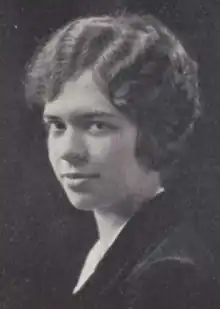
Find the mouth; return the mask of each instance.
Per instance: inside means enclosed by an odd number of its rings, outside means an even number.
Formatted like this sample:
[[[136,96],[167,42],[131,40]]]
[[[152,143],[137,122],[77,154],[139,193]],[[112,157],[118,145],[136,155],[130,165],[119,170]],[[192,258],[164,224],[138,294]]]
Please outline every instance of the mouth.
[[[60,175],[62,176],[60,177],[65,178],[72,179],[74,180],[87,179],[100,178],[100,175],[96,173],[88,173],[90,174],[84,173],[64,173]]]
[[[61,176],[62,179],[67,186],[74,190],[79,190],[84,189],[84,185],[86,185],[91,180],[100,178],[100,176],[101,175],[93,173],[95,174],[88,173],[90,174],[82,173],[63,173]]]

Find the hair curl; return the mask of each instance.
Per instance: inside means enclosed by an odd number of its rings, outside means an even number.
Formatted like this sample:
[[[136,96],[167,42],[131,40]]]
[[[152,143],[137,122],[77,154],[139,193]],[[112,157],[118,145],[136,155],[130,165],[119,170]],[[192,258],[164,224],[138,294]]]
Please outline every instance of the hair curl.
[[[154,169],[158,170],[179,159],[188,138],[193,131],[195,124],[201,113],[201,104],[200,100],[197,73],[197,63],[191,59],[180,42],[172,32],[158,20],[150,15],[142,16],[136,15],[121,14],[114,16],[105,16],[82,18],[72,21],[54,33],[45,45],[39,48],[27,67],[25,91],[28,102],[43,106],[49,101],[53,101],[60,93],[64,85],[68,80],[76,78],[86,70],[91,69],[95,80],[102,90],[108,97],[113,105],[137,123],[139,130],[136,153],[139,160],[146,162]]]

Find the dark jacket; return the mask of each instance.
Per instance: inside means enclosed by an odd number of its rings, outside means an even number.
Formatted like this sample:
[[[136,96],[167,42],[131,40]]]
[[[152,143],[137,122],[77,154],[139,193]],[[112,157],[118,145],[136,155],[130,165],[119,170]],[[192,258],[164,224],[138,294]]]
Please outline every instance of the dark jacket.
[[[145,205],[133,216],[102,260],[94,273],[83,287],[72,299],[72,308],[81,309],[149,309],[209,309],[220,308],[220,292],[213,270],[213,262],[212,255],[192,228],[188,220],[184,220],[177,210],[175,201],[169,193],[163,193]]]

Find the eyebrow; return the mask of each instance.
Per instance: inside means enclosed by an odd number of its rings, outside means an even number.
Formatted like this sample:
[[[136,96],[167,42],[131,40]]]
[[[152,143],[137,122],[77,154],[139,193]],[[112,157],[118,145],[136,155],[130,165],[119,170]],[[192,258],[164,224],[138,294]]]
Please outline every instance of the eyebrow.
[[[42,119],[43,121],[48,120],[59,120],[60,117],[59,116],[43,114]]]
[[[74,116],[74,118],[79,118],[77,117],[89,119],[99,117],[107,117],[111,118],[113,117],[117,117],[117,116],[111,113],[106,112],[102,111],[93,111],[89,112],[76,112]],[[51,114],[46,112],[46,113],[43,114],[43,119],[47,118],[50,119],[58,119],[61,117],[58,115],[56,115],[52,113]]]
[[[103,117],[115,117],[115,115],[114,114],[102,111],[95,111],[91,112],[86,112],[81,114],[80,116],[85,117],[83,118],[88,118]]]

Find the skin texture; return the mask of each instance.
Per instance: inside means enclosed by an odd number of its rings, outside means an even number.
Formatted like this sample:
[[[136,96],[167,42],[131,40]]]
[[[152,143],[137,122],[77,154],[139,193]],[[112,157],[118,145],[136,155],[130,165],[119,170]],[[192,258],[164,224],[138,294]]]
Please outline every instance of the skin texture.
[[[114,107],[99,89],[93,79],[91,71],[85,71],[77,80],[70,80],[65,84],[62,92],[54,101],[46,103],[44,110],[44,121],[48,131],[48,153],[50,162],[56,176],[64,190],[69,200],[77,209],[97,211],[97,210],[121,213],[132,213],[134,209],[129,209],[129,205],[134,208],[134,199],[152,198],[159,186],[159,176],[157,172],[144,168],[140,166],[135,156],[135,152],[137,132],[137,127],[128,119]],[[84,174],[84,179],[72,179],[72,174],[68,177],[62,177],[66,173],[80,173]]]

